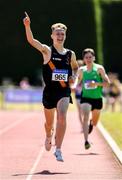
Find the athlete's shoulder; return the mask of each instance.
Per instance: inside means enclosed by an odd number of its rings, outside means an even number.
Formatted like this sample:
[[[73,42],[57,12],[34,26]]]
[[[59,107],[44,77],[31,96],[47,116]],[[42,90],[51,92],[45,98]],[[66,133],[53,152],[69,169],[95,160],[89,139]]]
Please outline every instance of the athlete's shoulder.
[[[71,55],[71,60],[76,61],[76,55],[74,51],[71,50],[69,51]]]
[[[72,50],[70,50],[72,54],[74,54],[76,53]]]
[[[66,51],[71,51],[72,53],[72,50],[68,48],[65,47],[64,49],[68,50]]]
[[[94,66],[98,69],[103,69],[105,68],[101,65],[96,63],[94,63]]]
[[[66,51],[72,53],[70,54],[74,54],[76,53],[72,50],[68,48],[65,48]]]

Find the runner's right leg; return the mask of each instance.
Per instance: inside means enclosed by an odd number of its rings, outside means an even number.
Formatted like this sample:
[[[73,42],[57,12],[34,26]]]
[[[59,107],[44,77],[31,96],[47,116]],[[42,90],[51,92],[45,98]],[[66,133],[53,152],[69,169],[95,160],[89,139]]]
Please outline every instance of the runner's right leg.
[[[45,125],[46,137],[45,144],[45,148],[48,152],[51,148],[52,144],[51,140],[52,142],[52,138],[53,128],[54,118],[55,108],[51,109],[48,109],[44,108],[45,118],[46,120]]]
[[[85,142],[85,148],[87,149],[91,146],[90,145],[89,143],[88,140],[88,127],[89,129],[88,122],[90,118],[91,106],[91,105],[87,103],[83,103],[82,102],[81,107],[83,118],[83,130]],[[88,143],[89,145],[89,147],[88,148]]]

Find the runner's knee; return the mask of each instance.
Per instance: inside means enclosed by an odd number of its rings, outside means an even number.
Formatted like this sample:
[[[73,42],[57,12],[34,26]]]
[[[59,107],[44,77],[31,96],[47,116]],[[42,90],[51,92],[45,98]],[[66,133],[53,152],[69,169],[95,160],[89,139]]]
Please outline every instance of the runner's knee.
[[[90,113],[91,109],[91,105],[86,103],[85,103],[81,105],[81,108],[84,115],[88,115]]]

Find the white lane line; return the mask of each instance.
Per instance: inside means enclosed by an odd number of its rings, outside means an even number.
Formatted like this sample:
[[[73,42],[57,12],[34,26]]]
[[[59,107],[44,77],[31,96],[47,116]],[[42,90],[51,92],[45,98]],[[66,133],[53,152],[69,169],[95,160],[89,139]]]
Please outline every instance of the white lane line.
[[[102,134],[105,139],[109,145],[116,156],[122,165],[122,152],[115,141],[114,140],[108,132],[103,126],[101,122],[99,122],[98,125],[98,127]]]
[[[44,146],[43,146],[40,151],[37,157],[35,162],[34,163],[26,179],[27,180],[31,180],[35,170],[40,160],[41,159],[44,152]]]
[[[0,131],[0,135],[4,134],[4,133],[13,128],[16,126],[30,117],[33,117],[29,115],[28,117],[24,118],[22,118],[9,125],[1,130]]]

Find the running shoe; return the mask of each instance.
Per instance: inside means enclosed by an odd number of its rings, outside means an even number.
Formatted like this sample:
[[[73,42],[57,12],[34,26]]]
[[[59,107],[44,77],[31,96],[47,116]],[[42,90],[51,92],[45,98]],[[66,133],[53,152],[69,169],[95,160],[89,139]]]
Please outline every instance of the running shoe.
[[[56,158],[57,161],[59,161],[63,162],[64,161],[62,155],[61,151],[60,150],[56,150],[54,154]]]
[[[85,149],[89,149],[91,146],[89,142],[87,141],[85,141]]]
[[[90,134],[93,130],[93,125],[91,124],[92,120],[90,120],[89,128],[88,133]]]

